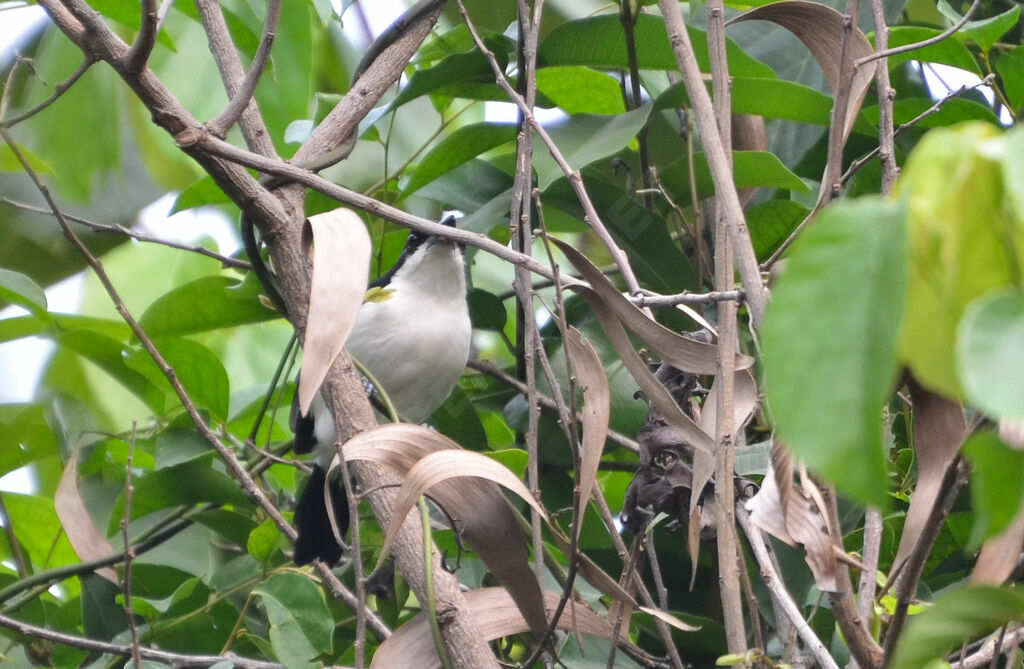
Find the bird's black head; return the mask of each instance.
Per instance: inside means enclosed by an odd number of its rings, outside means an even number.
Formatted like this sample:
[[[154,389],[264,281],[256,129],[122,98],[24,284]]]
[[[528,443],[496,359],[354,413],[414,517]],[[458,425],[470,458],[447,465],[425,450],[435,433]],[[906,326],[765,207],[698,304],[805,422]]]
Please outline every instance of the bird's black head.
[[[440,238],[415,231],[410,231],[404,248],[395,264],[384,274],[374,281],[370,283],[370,287],[386,287],[392,280],[396,274],[407,260],[422,246],[427,243],[431,243]],[[452,216],[447,216],[441,221],[441,225],[454,228],[456,219]],[[464,245],[458,244],[460,250],[464,251]]]

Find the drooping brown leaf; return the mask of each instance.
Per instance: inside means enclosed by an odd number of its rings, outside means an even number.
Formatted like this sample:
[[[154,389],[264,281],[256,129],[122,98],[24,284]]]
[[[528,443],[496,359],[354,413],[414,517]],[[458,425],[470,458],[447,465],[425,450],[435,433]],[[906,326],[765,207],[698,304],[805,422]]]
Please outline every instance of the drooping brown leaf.
[[[517,493],[524,494],[526,488],[508,469],[484,456],[464,450],[445,436],[423,427],[409,424],[390,424],[362,433],[346,443],[343,449],[344,456],[351,460],[367,459],[392,468],[404,478],[405,484],[400,491],[382,555],[386,553],[396,530],[416,499],[429,488],[429,495],[448,515],[461,539],[475,552],[519,606],[535,635],[541,635],[547,626],[539,585],[528,562],[528,549],[517,521],[504,496],[492,479],[497,478],[504,485],[515,487]],[[439,471],[457,477],[435,476]],[[420,492],[408,492],[415,487]]]
[[[430,454],[422,458],[407,472],[392,509],[393,518],[402,519],[410,512],[418,499],[438,484],[456,478],[481,478],[503,486],[516,493],[544,518],[548,518],[546,511],[511,470],[492,459],[475,452],[458,449],[445,449]],[[385,535],[381,553],[387,553],[399,529],[397,523],[392,523]],[[466,509],[470,512],[479,512],[479,509]]]
[[[918,481],[911,499],[898,549],[892,567],[893,574],[911,553],[919,540],[941,489],[943,479],[948,468],[962,445],[966,430],[966,420],[961,406],[920,386],[914,379],[908,381],[913,407],[913,443],[919,470]]]
[[[717,370],[717,346],[685,337],[666,328],[650,318],[625,298],[589,259],[566,242],[551,237],[552,242],[558,247],[589,284],[593,292],[605,302],[611,314],[634,333],[655,353],[664,361],[677,369],[697,374],[715,374]],[[747,369],[753,365],[753,358],[738,353],[735,361],[736,369]],[[572,286],[573,290],[580,292],[576,286]]]
[[[577,286],[573,289],[588,301],[610,342],[625,366],[651,403],[671,427],[675,429],[695,450],[702,450],[708,453],[713,452],[714,442],[709,435],[699,428],[693,420],[681,411],[668,391],[655,377],[635,350],[621,322],[615,316],[604,299],[595,292],[584,286]]]
[[[792,457],[784,446],[777,442],[772,445],[771,461],[760,491],[746,503],[752,524],[789,545],[801,547],[805,552],[805,559],[813,574],[817,587],[823,592],[835,592],[838,588],[836,578],[837,565],[834,543],[823,517],[808,500],[803,491],[797,488],[793,481],[793,466]]]
[[[978,559],[970,578],[971,584],[983,584],[1000,585],[1004,583],[1017,566],[1018,559],[1024,547],[1024,507],[1022,507],[1012,521],[997,535],[991,538],[984,543],[979,554]]]
[[[729,23],[753,20],[766,20],[777,24],[790,31],[806,46],[821,68],[835,96],[839,83],[844,27],[844,14],[826,5],[802,0],[785,0],[755,8],[733,19]],[[854,74],[846,107],[843,137],[849,136],[874,75],[874,66],[860,67]],[[872,54],[873,49],[863,32],[854,23],[846,41],[847,57],[850,62]]]
[[[579,521],[573,529],[577,541],[582,527],[583,511],[588,503],[595,480],[607,433],[610,414],[610,390],[603,366],[594,349],[578,330],[570,327],[564,339],[579,383],[583,390],[582,425],[582,439],[577,486],[579,490],[580,506],[581,511]]]
[[[104,535],[99,531],[88,512],[77,487],[78,467],[78,451],[75,450],[66,464],[55,493],[54,501],[55,511],[67,537],[78,558],[84,562],[110,556],[114,553],[114,549]],[[116,572],[112,568],[107,567],[96,570],[98,574],[116,584],[118,580]]]
[[[372,246],[364,222],[351,210],[340,208],[310,217],[302,232],[307,254],[312,245],[312,274],[303,359],[298,388],[300,411],[305,415],[328,370],[343,347],[355,323],[366,292],[370,255]]]
[[[390,669],[412,667],[419,669],[433,669],[440,667],[428,622],[424,614],[419,614],[401,627],[378,648],[370,664],[370,669]],[[521,613],[505,591],[499,588],[484,588],[463,593],[470,610],[472,618],[483,636],[488,641],[523,632],[529,628]],[[613,630],[607,621],[584,605],[577,605],[570,601],[569,606],[576,606],[570,615],[568,607],[557,623],[558,629],[571,630],[575,629],[582,633],[609,640],[613,638]],[[559,602],[560,594],[545,590],[543,594],[544,606],[552,613]],[[619,637],[623,643],[629,643],[624,634]]]

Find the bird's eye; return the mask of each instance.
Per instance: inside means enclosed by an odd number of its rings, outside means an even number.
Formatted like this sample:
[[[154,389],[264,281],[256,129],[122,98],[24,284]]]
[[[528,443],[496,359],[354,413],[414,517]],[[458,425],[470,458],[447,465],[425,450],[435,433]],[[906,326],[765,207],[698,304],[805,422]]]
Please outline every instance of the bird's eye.
[[[676,462],[678,458],[676,454],[670,451],[661,451],[652,457],[652,463],[656,466],[663,469],[668,468]]]

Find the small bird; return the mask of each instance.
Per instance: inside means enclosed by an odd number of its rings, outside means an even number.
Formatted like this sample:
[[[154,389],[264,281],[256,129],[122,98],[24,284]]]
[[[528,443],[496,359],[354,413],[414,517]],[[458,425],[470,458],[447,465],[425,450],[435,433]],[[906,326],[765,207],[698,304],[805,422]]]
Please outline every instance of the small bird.
[[[374,376],[403,419],[417,424],[426,420],[447,399],[467,364],[471,343],[471,327],[466,296],[465,266],[462,245],[440,238],[411,232],[397,263],[385,274],[371,284],[345,348]],[[294,434],[293,450],[300,454],[317,451],[312,474],[298,501],[294,517],[298,532],[293,555],[294,562],[300,566],[319,559],[332,566],[341,558],[342,550],[332,531],[323,491],[327,471],[335,452],[336,437],[333,420],[320,393],[316,394],[307,416],[300,415],[296,399],[292,406],[291,423]],[[331,502],[339,531],[344,535],[349,523],[349,508],[340,477],[330,488]],[[442,224],[454,227],[454,219],[448,216]]]

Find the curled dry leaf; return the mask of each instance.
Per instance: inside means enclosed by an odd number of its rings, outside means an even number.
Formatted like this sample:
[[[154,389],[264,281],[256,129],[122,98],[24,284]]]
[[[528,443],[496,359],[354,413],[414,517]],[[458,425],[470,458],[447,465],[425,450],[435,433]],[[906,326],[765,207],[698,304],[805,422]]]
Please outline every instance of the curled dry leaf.
[[[552,242],[558,247],[589,284],[593,295],[598,296],[606,305],[611,314],[634,333],[655,353],[665,362],[680,370],[697,374],[715,374],[717,370],[717,346],[685,337],[666,328],[650,318],[625,298],[605,276],[582,254],[566,242],[551,237]],[[753,364],[753,358],[738,353],[734,367],[739,370],[750,368]],[[593,306],[592,298],[581,291],[582,296]],[[578,292],[586,287],[570,286]]]
[[[309,218],[303,230],[303,241],[308,254],[312,245],[312,274],[309,306],[305,337],[303,344],[304,352],[298,390],[300,411],[305,415],[328,370],[343,347],[354,325],[365,295],[371,249],[371,242],[361,218],[351,210],[339,208]]]
[[[786,0],[757,7],[733,19],[729,23],[753,20],[767,20],[785,28],[795,35],[808,49],[821,67],[834,96],[839,86],[844,28],[844,15],[827,5],[799,0]],[[874,67],[860,67],[854,73],[844,117],[844,139],[849,136],[874,75]],[[852,67],[852,61],[873,54],[873,48],[862,31],[853,24],[846,44],[848,67]]]
[[[378,648],[370,664],[370,669],[391,669],[397,667],[415,667],[425,669],[434,669],[440,666],[426,617],[421,613],[401,627]],[[526,631],[529,627],[507,592],[499,588],[485,588],[464,592],[466,602],[471,611],[471,617],[485,639],[489,641]],[[575,608],[571,614],[564,614],[557,623],[558,630],[574,630],[608,640],[613,638],[613,630],[606,620],[584,605],[570,602]],[[544,606],[552,613],[559,603],[560,594],[545,590],[543,594]],[[628,644],[628,639],[622,634],[620,641]]]
[[[569,328],[564,339],[574,367],[577,379],[583,390],[582,425],[582,441],[577,485],[579,490],[580,508],[579,521],[573,529],[575,537],[579,538],[583,516],[582,510],[586,508],[595,480],[607,433],[610,416],[610,390],[603,366],[592,346],[576,328]]]
[[[923,388],[912,378],[908,381],[913,407],[913,444],[919,468],[918,482],[911,499],[898,549],[890,573],[895,573],[913,550],[919,540],[940,492],[945,473],[961,447],[966,433],[966,421],[962,406]]]
[[[67,462],[58,484],[54,499],[55,511],[67,537],[78,558],[84,562],[109,556],[114,553],[114,549],[97,527],[88,512],[77,487],[78,453],[77,448]],[[118,580],[116,573],[113,569],[107,567],[96,570],[98,574],[116,584]]]
[[[419,497],[429,491],[436,485],[454,478],[470,477],[486,479],[503,486],[516,493],[546,520],[548,516],[546,511],[517,477],[507,468],[494,460],[475,452],[458,449],[446,449],[429,454],[420,460],[407,472],[392,509],[392,518],[404,518],[412,509]],[[385,536],[381,553],[387,553],[397,533],[398,525],[392,522]],[[466,509],[477,513],[480,509]]]
[[[494,480],[515,490],[539,508],[520,481],[508,469],[484,456],[464,450],[445,436],[423,427],[409,424],[389,424],[361,434],[344,444],[343,453],[348,460],[371,460],[395,470],[406,480],[396,501],[382,556],[386,552],[400,523],[420,495],[429,488],[430,497],[447,513],[460,537],[480,558],[518,605],[534,634],[540,636],[547,626],[539,585],[528,562],[528,549],[515,516]]]
[[[752,524],[789,545],[801,547],[805,552],[805,559],[813,574],[817,587],[824,592],[837,592],[836,572],[837,568],[834,544],[823,517],[793,482],[793,466],[792,457],[781,443],[775,442],[772,447],[771,460],[760,491],[746,503]]]

